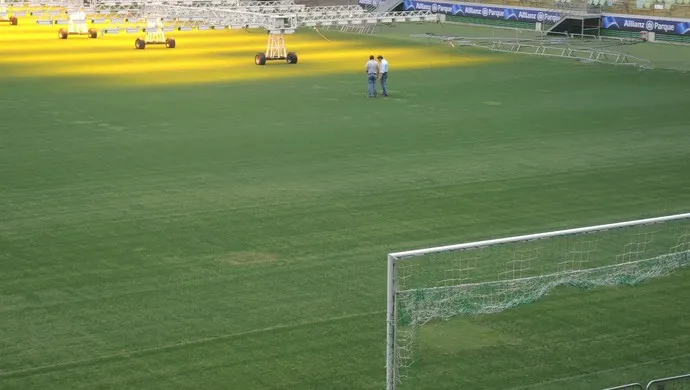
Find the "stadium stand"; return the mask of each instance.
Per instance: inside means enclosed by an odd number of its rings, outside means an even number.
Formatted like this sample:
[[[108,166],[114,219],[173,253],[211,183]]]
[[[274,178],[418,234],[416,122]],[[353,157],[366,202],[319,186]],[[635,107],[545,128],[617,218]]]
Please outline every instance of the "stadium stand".
[[[359,1],[355,0],[295,0],[295,4],[303,4],[308,7],[317,6],[328,6],[349,5],[357,5]]]

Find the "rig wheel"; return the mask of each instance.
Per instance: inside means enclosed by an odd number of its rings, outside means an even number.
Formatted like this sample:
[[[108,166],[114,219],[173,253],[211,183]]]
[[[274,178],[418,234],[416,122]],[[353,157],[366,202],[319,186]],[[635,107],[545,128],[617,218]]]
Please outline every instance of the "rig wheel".
[[[289,64],[295,64],[298,62],[298,58],[296,53],[294,52],[288,52],[286,58],[286,62]]]
[[[14,26],[18,25],[18,18],[16,16],[12,16],[9,18],[10,24],[11,25],[16,25]]]
[[[166,41],[166,47],[172,49],[176,47],[176,42],[174,38],[167,38]]]
[[[61,39],[67,39],[69,34],[68,33],[67,29],[66,29],[63,28],[58,31],[58,38]]]
[[[135,41],[135,48],[138,49],[142,50],[145,49],[146,43],[143,39],[137,38]]]
[[[265,53],[258,53],[255,57],[255,64],[258,65],[265,65],[266,63],[266,57]]]
[[[90,38],[94,38],[94,39],[98,37],[98,30],[94,28],[92,28],[88,30],[88,37]]]

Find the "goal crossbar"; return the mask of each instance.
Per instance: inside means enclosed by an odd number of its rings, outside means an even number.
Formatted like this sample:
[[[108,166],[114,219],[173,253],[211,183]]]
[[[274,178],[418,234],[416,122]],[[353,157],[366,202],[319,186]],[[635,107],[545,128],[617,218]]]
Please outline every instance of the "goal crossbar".
[[[556,237],[592,233],[624,228],[647,225],[686,219],[690,219],[690,212],[672,215],[606,224],[531,234],[479,241],[421,249],[389,253],[387,257],[388,262],[387,273],[387,320],[386,365],[386,390],[395,390],[398,383],[396,361],[396,327],[397,315],[396,294],[402,292],[396,290],[396,263],[400,260],[444,252],[461,251],[505,244],[532,241]]]
[[[456,251],[483,247],[509,243],[529,241],[567,235],[571,235],[585,233],[591,233],[619,228],[658,223],[690,218],[690,213],[683,213],[674,215],[607,224],[576,228],[540,233],[479,241],[466,243],[413,250],[391,253],[387,256],[397,260],[405,258],[449,251]]]

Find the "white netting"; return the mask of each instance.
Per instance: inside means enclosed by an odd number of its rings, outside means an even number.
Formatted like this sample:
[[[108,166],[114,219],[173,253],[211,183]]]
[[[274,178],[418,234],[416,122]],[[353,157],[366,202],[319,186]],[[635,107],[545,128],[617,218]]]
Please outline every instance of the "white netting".
[[[606,287],[638,284],[646,280],[671,274],[674,270],[690,266],[690,218],[660,223],[553,237],[539,240],[514,242],[509,244],[493,245],[459,251],[447,251],[424,256],[400,259],[396,264],[395,325],[394,337],[395,367],[398,381],[406,375],[403,369],[412,366],[416,352],[419,328],[430,321],[458,316],[486,315],[501,312],[523,304],[535,302],[558,286],[574,286],[580,288]]]

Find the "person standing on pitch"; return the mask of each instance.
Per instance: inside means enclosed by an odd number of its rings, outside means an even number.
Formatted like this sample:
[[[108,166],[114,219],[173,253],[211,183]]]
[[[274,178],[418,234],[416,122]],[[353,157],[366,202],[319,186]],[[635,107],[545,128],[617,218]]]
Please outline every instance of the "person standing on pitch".
[[[366,64],[366,70],[368,77],[368,97],[376,97],[377,95],[376,85],[379,69],[379,64],[375,60],[373,55],[371,55],[369,60]]]
[[[387,78],[389,67],[388,61],[383,56],[379,55],[378,58],[380,65],[379,74],[380,72],[380,79],[382,91],[383,96],[388,96],[387,87]]]

